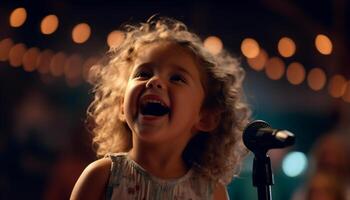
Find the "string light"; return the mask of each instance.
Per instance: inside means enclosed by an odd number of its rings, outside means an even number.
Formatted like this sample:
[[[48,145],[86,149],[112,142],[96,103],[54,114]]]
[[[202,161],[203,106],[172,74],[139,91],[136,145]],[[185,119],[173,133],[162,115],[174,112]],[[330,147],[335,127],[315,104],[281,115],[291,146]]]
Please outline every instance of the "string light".
[[[38,48],[34,47],[32,47],[28,51],[27,50],[23,56],[23,69],[28,72],[31,72],[35,70],[37,66],[37,59],[39,55],[40,51]]]
[[[50,69],[51,75],[55,77],[59,77],[59,76],[63,75],[64,70],[64,66],[66,59],[66,54],[62,52],[57,52],[53,57],[50,64]]]
[[[74,87],[79,86],[82,81],[82,77],[81,79],[82,73],[82,66],[83,62],[81,56],[77,54],[74,54],[67,58],[64,68],[65,79],[68,86],[70,87]]]
[[[79,76],[81,75],[82,70],[82,66],[83,62],[81,56],[77,54],[74,54],[69,57],[68,57],[64,66],[64,72],[65,76],[69,79],[75,79]]]
[[[305,77],[305,70],[302,64],[298,62],[294,62],[290,64],[287,69],[287,79],[291,84],[296,85],[300,84],[304,81]]]
[[[315,45],[317,49],[321,54],[328,55],[332,53],[332,50],[333,46],[331,40],[326,35],[320,34],[316,36],[315,41]]]
[[[84,62],[83,66],[83,70],[82,74],[85,81],[89,82],[90,80],[89,74],[90,68],[98,62],[99,58],[97,57],[91,57],[89,58]]]
[[[25,8],[21,7],[16,9],[10,14],[9,23],[11,27],[14,27],[16,28],[22,26],[25,22],[27,17],[27,13]]]
[[[21,66],[24,53],[25,53],[27,48],[26,47],[23,43],[19,43],[19,44],[14,45],[11,49],[9,53],[9,61],[10,65],[14,67],[18,67]]]
[[[65,53],[59,52],[55,54],[52,50],[45,49],[42,53],[38,48],[33,47],[28,50],[24,43],[14,44],[10,37],[0,41],[0,61],[9,61],[10,66],[17,67],[23,65],[23,69],[28,72],[32,72],[36,69],[42,74],[46,74],[50,71],[53,76],[60,76],[64,73],[69,85],[76,85],[78,78],[88,79],[88,72],[93,63],[97,63],[98,57],[91,57],[84,62],[80,55],[74,54],[68,57]],[[261,49],[257,41],[252,38],[245,38],[241,44],[241,50],[251,68],[257,71],[262,71],[265,67],[265,72],[268,77],[273,80],[278,80],[286,73],[287,80],[294,85],[301,84],[305,79],[305,69],[303,65],[297,62],[290,63],[286,71],[285,65],[282,59],[277,57],[273,57],[269,59],[266,51]],[[350,81],[347,81],[343,75],[338,74],[330,78],[328,87],[328,91],[331,96],[337,98],[343,98],[343,100],[350,103]],[[307,74],[307,81],[310,88],[316,91],[321,90],[325,85],[327,81],[327,77],[324,71],[320,68],[314,68]],[[90,38],[91,32],[90,26],[86,23],[80,23],[75,26],[72,31],[72,40],[76,43],[80,44],[85,42]],[[288,58],[294,55],[296,51],[296,47],[295,43],[291,38],[283,37],[278,41],[278,52],[283,57]],[[322,55],[328,55],[332,53],[333,47],[331,39],[327,36],[323,34],[318,34],[315,39],[315,47]],[[48,15],[42,19],[40,26],[41,32],[46,35],[52,34],[57,30],[59,23],[57,15]],[[25,8],[21,7],[12,11],[9,18],[9,23],[11,27],[19,27],[23,25],[27,18],[27,12]],[[204,44],[208,51],[215,55],[221,52],[223,48],[223,44],[220,38],[215,36],[211,36],[205,39]],[[110,48],[115,48],[119,46],[125,38],[125,33],[116,30],[110,33],[107,38],[107,43]]]
[[[259,45],[257,41],[251,38],[247,38],[243,40],[241,44],[241,50],[244,56],[246,56],[248,58],[254,58],[258,56],[260,49]]]
[[[325,85],[326,83],[326,76],[324,71],[320,68],[312,68],[308,74],[307,79],[309,87],[314,90],[317,91],[321,90]]]
[[[328,90],[330,95],[335,98],[339,98],[339,97],[343,96],[346,90],[346,86],[347,82],[344,76],[338,74],[333,76],[332,76],[329,82],[329,85]]]
[[[53,33],[57,30],[59,23],[58,17],[55,15],[47,15],[41,22],[41,26],[40,24],[41,31],[43,34],[48,35]]]
[[[54,54],[52,50],[46,49],[40,53],[37,60],[37,68],[39,72],[39,73],[43,74],[47,74],[50,70],[49,65],[50,67],[51,60]]]
[[[346,102],[350,103],[350,80],[348,80],[345,87],[345,91],[342,97],[342,99]]]
[[[125,34],[121,31],[116,30],[109,33],[109,34],[107,38],[107,43],[110,48],[117,48],[123,41],[125,37]]]
[[[268,59],[268,55],[264,49],[260,49],[258,56],[257,56],[253,58],[247,58],[247,62],[250,66],[253,69],[257,71],[259,71],[263,70],[266,63]]]
[[[284,74],[285,70],[285,65],[282,59],[278,57],[271,57],[267,62],[265,68],[266,75],[271,79],[273,80],[277,80],[281,78]]]
[[[91,33],[91,29],[89,25],[86,23],[79,23],[81,24],[77,24],[73,29],[72,33],[72,37],[73,41],[79,44],[86,42],[89,38]]]
[[[204,46],[208,51],[214,55],[215,55],[219,54],[222,50],[223,48],[223,44],[220,38],[216,36],[210,36],[206,38],[204,42]]]
[[[290,57],[294,55],[296,50],[296,46],[294,42],[291,38],[285,37],[284,37],[280,39],[278,43],[278,50],[281,56],[286,57],[286,58]]]
[[[9,38],[5,38],[7,39],[3,39],[0,43],[0,61],[7,61],[9,57],[9,54],[10,50],[14,44],[12,40]]]

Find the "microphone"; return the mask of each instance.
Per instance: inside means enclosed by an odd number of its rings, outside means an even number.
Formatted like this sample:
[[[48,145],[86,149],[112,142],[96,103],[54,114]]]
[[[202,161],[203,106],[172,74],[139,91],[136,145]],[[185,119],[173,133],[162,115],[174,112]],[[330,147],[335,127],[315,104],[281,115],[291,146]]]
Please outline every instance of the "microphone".
[[[250,150],[255,153],[266,153],[269,149],[278,148],[283,148],[294,144],[295,140],[294,134],[286,130],[276,129],[272,129],[270,125],[264,121],[260,120],[256,120],[249,123],[243,132],[243,141],[246,147]]]

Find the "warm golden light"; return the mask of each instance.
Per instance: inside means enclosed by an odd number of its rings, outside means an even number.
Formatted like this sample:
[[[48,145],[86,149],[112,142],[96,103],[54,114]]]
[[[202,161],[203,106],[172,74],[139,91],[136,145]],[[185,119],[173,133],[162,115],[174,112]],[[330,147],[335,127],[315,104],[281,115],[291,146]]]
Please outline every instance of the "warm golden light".
[[[243,40],[241,44],[241,50],[244,56],[246,56],[248,58],[253,58],[258,56],[260,49],[259,45],[256,40],[255,40],[251,38],[247,38]]]
[[[9,20],[10,26],[15,27],[19,27],[23,25],[26,20],[27,16],[27,12],[26,12],[25,8],[21,7],[16,9],[10,14],[10,18]]]
[[[268,55],[265,50],[261,49],[260,50],[258,56],[257,56],[253,58],[247,58],[247,62],[251,68],[257,71],[259,71],[263,70],[266,63],[268,59]]]
[[[220,38],[215,36],[210,36],[206,38],[204,42],[204,47],[211,53],[215,55],[219,54],[222,50],[223,48],[223,44]]]
[[[80,55],[76,54],[71,55],[66,61],[64,69],[64,72],[67,85],[71,87],[75,87],[79,85],[82,81],[82,67],[83,61]]]
[[[344,95],[346,88],[346,86],[347,82],[343,75],[333,75],[329,81],[328,90],[330,95],[335,98],[338,98]]]
[[[294,55],[296,50],[296,46],[294,42],[291,38],[285,37],[284,37],[280,39],[278,43],[278,50],[281,56],[286,57],[290,57]]]
[[[23,56],[27,49],[25,45],[21,43],[14,45],[11,49],[9,53],[9,62],[11,66],[15,67],[19,67],[22,63]]]
[[[89,73],[90,69],[93,65],[98,64],[96,63],[100,60],[99,59],[98,57],[91,57],[89,58],[84,62],[83,67],[83,77],[85,81],[89,81],[90,80]]]
[[[47,35],[51,34],[57,30],[59,23],[58,17],[55,15],[47,15],[41,22],[41,26],[40,24],[41,32],[46,35]]]
[[[277,80],[281,78],[284,74],[285,70],[285,65],[282,59],[278,57],[271,57],[267,62],[265,66],[265,72],[268,77],[273,80]]]
[[[316,91],[320,90],[325,86],[326,82],[326,75],[324,71],[320,68],[313,68],[308,74],[307,78],[308,84],[310,88]]]
[[[90,26],[86,23],[81,23],[77,25],[73,28],[72,35],[72,37],[73,41],[80,44],[85,42],[89,39],[91,32]]]
[[[317,49],[321,54],[328,55],[332,53],[332,50],[333,46],[331,40],[326,35],[320,34],[318,36],[317,34],[315,41],[315,45]]]
[[[23,67],[25,71],[30,72],[35,70],[37,66],[37,59],[39,55],[40,51],[38,48],[34,47],[26,51],[24,55],[23,56]]]
[[[83,62],[81,56],[77,54],[73,54],[73,55],[69,57],[66,61],[64,68],[64,73],[66,77],[66,78],[70,79],[74,79],[80,76],[82,72],[82,66]]]
[[[50,66],[51,60],[54,54],[52,50],[47,49],[43,51],[39,54],[37,61],[37,67],[38,71],[42,74],[47,74],[49,72],[50,68]]]
[[[123,41],[125,37],[125,34],[121,31],[116,30],[109,33],[109,34],[107,38],[107,43],[110,48],[117,48]]]
[[[347,83],[345,87],[345,91],[342,97],[342,99],[346,102],[350,103],[350,81],[347,81]]]
[[[10,50],[14,44],[13,45],[13,41],[9,38],[5,38],[7,39],[3,39],[0,43],[0,61],[7,61],[8,59]]]
[[[64,69],[64,65],[66,60],[66,56],[63,52],[59,52],[55,54],[51,60],[50,66],[50,70],[51,74],[52,75],[56,77],[63,75]]]
[[[304,81],[305,77],[305,71],[304,67],[301,63],[295,62],[294,62],[290,64],[287,69],[287,79],[291,84],[296,85],[300,84]]]

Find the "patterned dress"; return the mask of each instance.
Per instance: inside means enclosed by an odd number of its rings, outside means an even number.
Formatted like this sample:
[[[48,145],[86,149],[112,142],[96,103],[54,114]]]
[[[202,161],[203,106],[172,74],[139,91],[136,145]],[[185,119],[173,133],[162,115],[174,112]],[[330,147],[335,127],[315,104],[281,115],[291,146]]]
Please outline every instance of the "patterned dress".
[[[213,194],[214,182],[207,179],[198,174],[194,169],[190,169],[184,176],[174,179],[161,179],[151,175],[139,165],[128,157],[127,153],[118,153],[109,155],[107,156],[112,160],[111,173],[107,188],[106,199],[111,200],[166,200],[201,200],[212,199]]]

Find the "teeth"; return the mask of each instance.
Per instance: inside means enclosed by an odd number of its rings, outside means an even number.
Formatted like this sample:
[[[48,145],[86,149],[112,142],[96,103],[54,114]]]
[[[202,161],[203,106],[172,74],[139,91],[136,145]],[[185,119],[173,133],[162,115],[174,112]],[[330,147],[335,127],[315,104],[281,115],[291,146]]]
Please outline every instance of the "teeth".
[[[166,106],[164,103],[158,100],[151,99],[147,99],[142,102],[144,103],[158,103],[162,105],[162,106]]]

